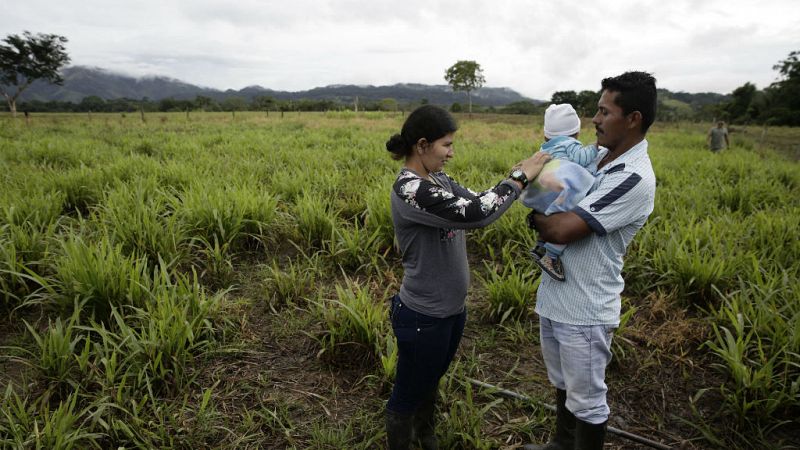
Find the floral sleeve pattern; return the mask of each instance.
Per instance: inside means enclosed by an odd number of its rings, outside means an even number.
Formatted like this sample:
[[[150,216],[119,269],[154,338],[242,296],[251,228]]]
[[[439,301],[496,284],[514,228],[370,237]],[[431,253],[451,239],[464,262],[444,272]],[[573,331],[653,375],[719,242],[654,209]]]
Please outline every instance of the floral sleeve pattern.
[[[514,190],[506,184],[499,184],[493,188],[478,194],[461,186],[442,172],[433,176],[441,185],[422,178],[408,170],[402,170],[395,183],[394,188],[397,195],[404,201],[414,207],[451,221],[462,223],[479,221],[489,216],[505,203],[514,199]]]

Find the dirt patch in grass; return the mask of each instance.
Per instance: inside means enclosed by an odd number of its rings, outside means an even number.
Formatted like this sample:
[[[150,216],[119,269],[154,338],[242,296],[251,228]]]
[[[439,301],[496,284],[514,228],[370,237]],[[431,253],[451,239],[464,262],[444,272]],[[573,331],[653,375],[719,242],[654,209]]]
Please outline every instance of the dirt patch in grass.
[[[383,448],[383,411],[391,386],[380,379],[375,362],[364,355],[367,351],[356,347],[344,349],[335,357],[318,357],[320,348],[315,338],[323,330],[310,305],[302,299],[288,305],[273,303],[260,264],[266,263],[264,255],[252,255],[239,259],[228,312],[235,324],[222,349],[199,357],[194,366],[195,383],[189,395],[192,403],[199,402],[203,392],[210,388],[214,418],[207,442],[226,448]],[[690,424],[699,422],[696,414],[712,418],[721,401],[711,390],[692,405],[691,400],[700,390],[723,384],[709,353],[701,346],[710,337],[708,324],[694,312],[680,308],[670,297],[656,293],[630,302],[637,308],[627,327],[615,337],[621,348],[608,370],[609,402],[612,412],[609,425],[676,448],[695,449],[715,448],[700,438],[700,432]],[[554,397],[541,356],[538,340],[538,318],[531,310],[523,320],[498,324],[486,319],[487,304],[476,281],[468,299],[469,319],[456,362],[467,376],[552,404]],[[520,402],[506,400],[502,408],[491,409],[481,424],[481,433],[499,443],[498,448],[516,449],[526,442],[546,440],[552,427],[553,414]],[[10,345],[26,336],[20,320],[4,318],[0,322],[0,345]],[[0,359],[0,384],[21,378],[22,367]],[[606,449],[648,448],[609,433]],[[475,402],[484,406],[499,397],[475,388]],[[329,290],[338,279],[325,279],[315,289]],[[283,259],[293,256],[289,249],[279,255]],[[720,420],[716,429],[725,429],[729,425]],[[440,433],[448,426],[442,422]],[[790,431],[780,431],[790,438]]]
[[[30,371],[30,367],[21,362],[17,357],[22,357],[26,356],[19,348],[29,349],[33,342],[25,327],[24,321],[36,327],[41,317],[41,311],[30,309],[19,309],[14,312],[4,311],[0,314],[0,387],[4,390],[6,386],[13,383],[16,387],[22,385]]]
[[[324,448],[313,434],[321,426],[339,426],[365,421],[349,436],[353,443],[362,443],[382,433],[382,413],[391,386],[380,382],[368,358],[328,359],[317,357],[319,348],[313,337],[322,328],[307,307],[299,305],[270,308],[263,290],[254,282],[241,286],[238,294],[247,298],[237,352],[212,357],[201,370],[198,383],[203,386],[216,385],[214,397],[232,423],[240,422],[244,411],[260,410],[282,418],[286,429],[272,422],[256,444],[277,448],[291,446]],[[686,423],[694,421],[689,400],[701,388],[720,384],[705,355],[697,349],[707,334],[702,320],[690,316],[688,312],[672,308],[666,299],[655,295],[643,299],[624,337],[628,340],[625,357],[617,358],[608,372],[609,400],[612,411],[610,425],[679,448],[711,448],[700,442],[691,442],[699,433]],[[474,289],[469,300],[469,319],[457,359],[469,376],[553,404],[553,389],[549,384],[538,344],[538,320],[533,312],[521,322],[499,325],[484,319],[484,306],[479,293]],[[505,443],[501,448],[516,448],[532,439],[545,439],[550,430],[550,423],[534,427],[530,434],[507,435],[506,420],[522,420],[534,412],[520,403],[508,416],[490,415],[482,427],[483,433]],[[621,449],[640,448],[628,440],[609,434],[607,448]],[[477,401],[490,402],[494,397],[482,394]],[[254,280],[255,273],[241,277]],[[356,356],[359,349],[348,349]]]

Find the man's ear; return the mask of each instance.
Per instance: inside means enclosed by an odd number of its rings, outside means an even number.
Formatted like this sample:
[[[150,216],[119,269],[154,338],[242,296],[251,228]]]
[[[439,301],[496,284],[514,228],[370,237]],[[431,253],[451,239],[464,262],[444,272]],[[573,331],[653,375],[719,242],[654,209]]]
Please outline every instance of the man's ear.
[[[640,111],[634,111],[628,115],[628,123],[629,121],[628,128],[631,129],[636,129],[641,130],[642,119],[642,115]]]

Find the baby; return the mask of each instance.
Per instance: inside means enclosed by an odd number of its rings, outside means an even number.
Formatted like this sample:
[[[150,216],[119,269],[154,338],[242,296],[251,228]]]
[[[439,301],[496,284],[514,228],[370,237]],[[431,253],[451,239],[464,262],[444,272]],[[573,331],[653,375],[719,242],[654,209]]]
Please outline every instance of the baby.
[[[594,183],[598,150],[596,145],[583,146],[577,139],[581,124],[576,112],[570,104],[553,104],[546,109],[544,117],[544,132],[545,140],[539,151],[549,153],[553,158],[521,194],[522,204],[546,215],[571,210],[584,198]],[[538,240],[535,248],[531,249],[531,253],[539,267],[555,280],[566,281],[564,268],[560,258],[566,246]]]

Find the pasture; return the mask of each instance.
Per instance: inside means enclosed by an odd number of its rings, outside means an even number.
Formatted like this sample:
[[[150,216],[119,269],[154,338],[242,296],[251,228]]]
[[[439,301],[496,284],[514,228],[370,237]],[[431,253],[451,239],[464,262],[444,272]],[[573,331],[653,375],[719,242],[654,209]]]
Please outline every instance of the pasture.
[[[137,115],[40,115],[30,120],[0,118],[0,448],[380,448],[383,444],[383,410],[391,385],[397,355],[384,301],[397,290],[403,271],[394,246],[388,195],[399,165],[384,149],[386,139],[401,128],[400,113],[324,113],[150,114],[143,123]],[[773,150],[756,130],[732,134],[732,148],[717,155],[705,150],[705,124],[656,124],[649,134],[650,152],[658,182],[655,210],[627,252],[622,323],[614,339],[614,359],[607,372],[612,425],[677,448],[797,448],[800,444],[800,171],[796,158]],[[472,279],[465,336],[453,367],[442,382],[438,434],[442,448],[510,448],[548,436],[554,417],[542,406],[506,398],[467,382],[470,377],[552,404],[553,396],[538,348],[538,324],[533,309],[539,274],[526,252],[536,238],[523,224],[527,210],[519,203],[493,225],[469,233]],[[464,186],[481,191],[500,181],[512,164],[539,148],[542,117],[464,115],[455,141],[456,155],[446,171]],[[636,448],[629,441],[610,435],[608,448]],[[780,129],[780,140],[797,143],[798,130]],[[585,143],[595,135],[587,120],[580,137]]]

